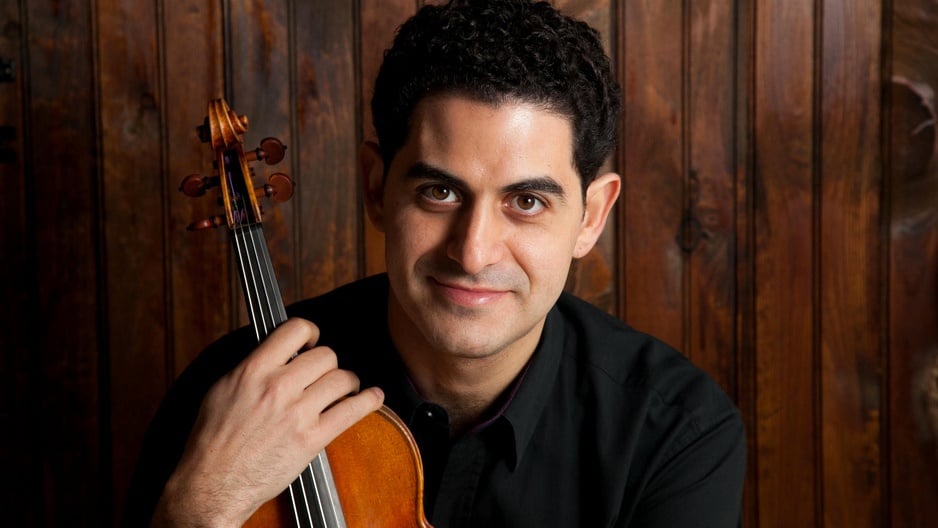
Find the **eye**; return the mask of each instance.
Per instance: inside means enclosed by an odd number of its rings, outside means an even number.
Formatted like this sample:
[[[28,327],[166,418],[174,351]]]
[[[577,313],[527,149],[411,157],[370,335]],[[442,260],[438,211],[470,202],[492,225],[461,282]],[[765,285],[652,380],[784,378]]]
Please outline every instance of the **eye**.
[[[455,202],[458,198],[457,193],[452,189],[444,185],[436,184],[424,187],[420,191],[421,195],[431,201],[436,202]]]
[[[519,194],[510,198],[510,206],[524,214],[529,215],[537,214],[546,207],[545,201],[533,194]]]

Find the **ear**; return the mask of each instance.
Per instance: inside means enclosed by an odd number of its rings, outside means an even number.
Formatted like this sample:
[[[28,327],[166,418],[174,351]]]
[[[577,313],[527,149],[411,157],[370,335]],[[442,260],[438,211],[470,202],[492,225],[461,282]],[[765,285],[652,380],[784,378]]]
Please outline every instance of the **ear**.
[[[598,177],[591,182],[586,191],[586,195],[584,216],[574,250],[573,257],[580,258],[584,256],[591,250],[602,233],[607,219],[620,192],[621,180],[620,175],[613,173],[607,173]]]
[[[365,141],[359,149],[359,160],[361,179],[361,185],[366,212],[370,220],[378,231],[384,232],[383,190],[384,184],[384,163],[378,145],[371,141]]]

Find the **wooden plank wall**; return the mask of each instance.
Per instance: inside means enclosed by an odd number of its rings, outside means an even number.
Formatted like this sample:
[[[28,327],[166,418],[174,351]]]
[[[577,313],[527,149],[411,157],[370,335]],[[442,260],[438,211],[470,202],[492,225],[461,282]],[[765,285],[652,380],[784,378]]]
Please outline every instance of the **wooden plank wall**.
[[[920,527],[938,519],[938,169],[935,93],[938,88],[938,11],[930,0],[682,0],[557,0],[557,5],[599,28],[625,89],[621,147],[607,165],[625,175],[624,194],[595,252],[575,264],[567,287],[633,324],[678,346],[715,377],[738,402],[748,425],[749,463],[745,500],[745,526]],[[5,280],[0,281],[0,453],[4,522],[12,526],[108,526],[118,517],[142,433],[167,387],[206,342],[245,321],[224,232],[186,233],[186,223],[215,213],[212,199],[186,199],[175,188],[186,174],[211,171],[207,149],[194,136],[210,98],[222,96],[250,119],[249,144],[274,135],[289,145],[286,159],[276,169],[297,179],[297,195],[284,205],[268,206],[267,236],[287,302],[318,293],[383,268],[382,239],[365,222],[357,196],[356,149],[361,139],[373,137],[369,111],[370,85],[396,25],[420,6],[421,0],[19,0],[0,3],[0,249]]]

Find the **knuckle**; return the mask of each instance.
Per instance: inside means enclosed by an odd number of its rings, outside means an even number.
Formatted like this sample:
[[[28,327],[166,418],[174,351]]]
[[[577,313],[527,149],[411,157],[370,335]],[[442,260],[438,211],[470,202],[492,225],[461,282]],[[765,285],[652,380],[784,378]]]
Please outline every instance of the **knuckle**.
[[[300,332],[308,339],[318,337],[319,331],[318,326],[309,320],[297,317],[291,317],[280,326],[288,326],[293,331]]]
[[[280,383],[276,378],[266,380],[263,385],[259,396],[259,400],[262,406],[269,408],[278,408],[283,406],[285,401],[289,400],[289,391],[285,383]]]
[[[374,390],[366,391],[370,398],[370,406],[375,409],[379,407],[383,404],[384,400],[383,394],[381,392]]]
[[[338,358],[334,351],[330,348],[325,346],[318,346],[304,352],[302,353],[310,355],[310,360],[319,368],[330,370],[336,369],[338,366]]]
[[[344,370],[335,370],[333,373],[334,383],[337,389],[337,391],[344,395],[355,391],[358,389],[360,382],[356,374],[350,371]]]
[[[358,386],[358,377],[348,371],[338,370],[333,370],[324,375],[317,384],[319,392],[319,405],[324,409],[334,408],[348,396],[356,391]]]
[[[266,376],[266,372],[268,368],[262,358],[261,354],[253,353],[244,359],[236,369],[232,371],[233,377],[235,382],[240,385],[253,383],[255,380],[262,379]]]

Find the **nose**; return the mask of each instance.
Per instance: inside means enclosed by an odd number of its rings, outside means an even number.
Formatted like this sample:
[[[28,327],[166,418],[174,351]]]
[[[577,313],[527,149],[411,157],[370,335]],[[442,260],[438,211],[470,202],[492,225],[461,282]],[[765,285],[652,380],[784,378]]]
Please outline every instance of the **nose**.
[[[479,273],[487,267],[498,262],[503,258],[505,250],[504,238],[506,233],[506,228],[503,224],[501,215],[489,205],[477,203],[463,207],[455,223],[447,245],[447,257],[458,263],[467,274],[472,275]]]

